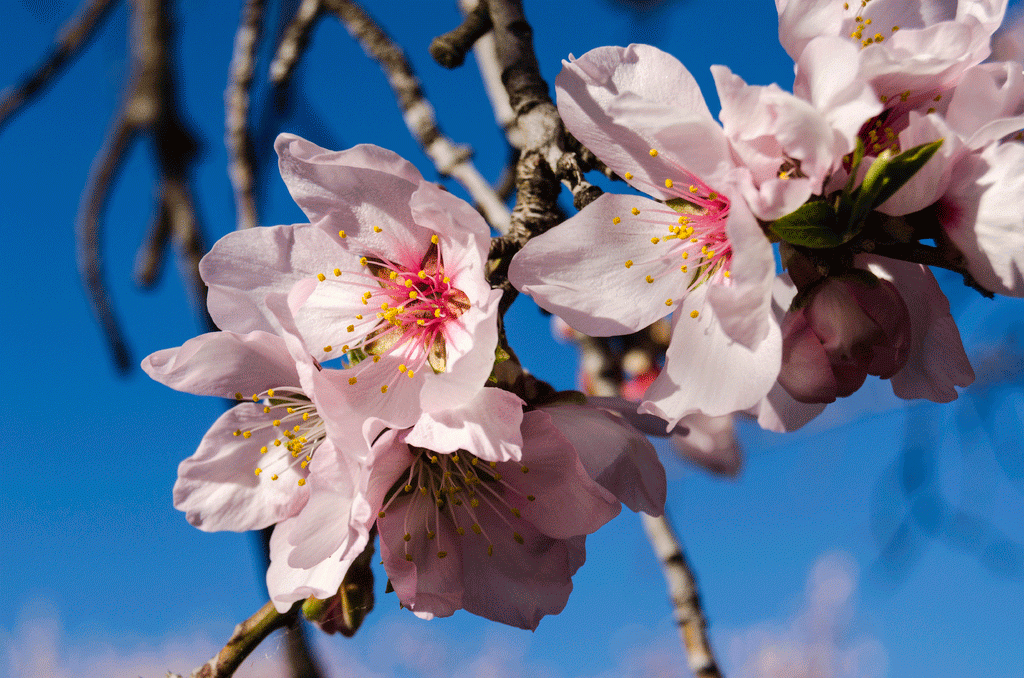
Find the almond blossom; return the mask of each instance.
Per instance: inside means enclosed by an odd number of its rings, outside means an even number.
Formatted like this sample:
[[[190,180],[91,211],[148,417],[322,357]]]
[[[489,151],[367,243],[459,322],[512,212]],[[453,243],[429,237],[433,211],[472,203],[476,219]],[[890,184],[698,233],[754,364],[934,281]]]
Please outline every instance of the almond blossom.
[[[281,135],[276,142],[283,179],[312,223],[237,231],[222,238],[202,262],[201,271],[210,288],[210,313],[221,328],[236,331],[282,328],[306,346],[319,367],[335,368],[304,372],[304,378],[329,426],[344,431],[372,416],[392,426],[412,426],[421,411],[456,406],[472,399],[490,372],[497,340],[497,307],[501,291],[491,290],[484,276],[490,229],[471,206],[424,180],[412,165],[390,151],[367,145],[333,153],[292,135]],[[287,295],[287,310],[269,313],[264,300],[275,294]]]
[[[453,412],[426,414],[412,429],[386,429],[374,443],[367,491],[372,512],[366,525],[376,522],[384,568],[401,603],[421,617],[448,616],[459,608],[513,626],[534,629],[544,615],[561,612],[572,589],[571,577],[585,561],[584,537],[618,514],[620,500],[634,509],[660,515],[665,501],[665,475],[647,438],[619,419],[594,408],[570,405],[551,406],[525,412],[518,396],[496,388],[487,388],[471,403]],[[332,496],[320,502],[316,485],[308,505],[297,517],[279,525],[272,540],[268,584],[279,611],[305,596],[327,597],[337,590],[351,561],[351,553],[321,549],[322,561],[300,557],[288,536],[306,530],[326,517],[336,502]],[[491,432],[491,436],[469,437],[462,431],[466,424]],[[321,514],[305,517],[315,503],[323,507]],[[487,441],[503,440],[504,451]]]
[[[771,186],[787,180],[777,176],[756,187],[750,170],[736,165],[724,130],[713,121],[694,79],[676,59],[652,47],[634,44],[627,48],[600,48],[566,64],[557,81],[559,112],[571,132],[629,184],[653,197],[605,194],[565,223],[530,241],[513,260],[508,276],[514,285],[578,330],[598,337],[637,331],[673,311],[673,335],[663,371],[648,391],[643,408],[668,420],[670,429],[684,415],[698,411],[714,416],[748,408],[772,387],[780,365],[781,338],[770,309],[775,257],[743,194],[775,195]],[[779,204],[798,206],[812,190],[806,181],[803,192],[764,202],[775,211]],[[721,73],[731,88],[736,86],[726,70]]]

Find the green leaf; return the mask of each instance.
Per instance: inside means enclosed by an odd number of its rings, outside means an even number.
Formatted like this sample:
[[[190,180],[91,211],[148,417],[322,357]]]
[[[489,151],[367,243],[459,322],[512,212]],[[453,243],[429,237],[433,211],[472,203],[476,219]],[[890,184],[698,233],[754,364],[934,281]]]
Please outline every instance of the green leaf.
[[[818,201],[806,203],[795,211],[772,222],[770,226],[771,231],[784,241],[794,245],[820,249],[837,247],[846,241],[835,232],[836,220],[836,211],[829,203]]]
[[[880,154],[871,165],[857,193],[850,216],[849,227],[854,229],[866,218],[869,213],[887,200],[912,178],[937,151],[945,140],[940,139],[934,142],[916,146],[893,157],[888,150]]]

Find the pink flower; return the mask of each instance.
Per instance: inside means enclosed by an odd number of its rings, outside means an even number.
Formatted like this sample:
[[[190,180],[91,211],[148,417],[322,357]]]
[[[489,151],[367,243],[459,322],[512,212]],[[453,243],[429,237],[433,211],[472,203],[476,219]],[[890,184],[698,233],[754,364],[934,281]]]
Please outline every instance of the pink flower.
[[[673,423],[696,410],[714,416],[749,408],[769,390],[777,375],[781,348],[779,331],[770,310],[774,255],[746,201],[741,184],[757,191],[749,170],[735,165],[726,134],[712,119],[692,77],[675,59],[652,47],[635,45],[625,48],[599,48],[566,65],[556,82],[561,116],[572,133],[627,182],[663,203],[637,196],[604,195],[570,220],[531,240],[513,260],[509,276],[514,285],[581,332],[598,336],[631,333],[674,311],[673,336],[663,371],[648,391],[643,408]]]
[[[191,524],[207,531],[261,529],[298,513],[308,501],[309,464],[327,444],[325,425],[308,395],[302,388],[294,360],[279,337],[258,330],[242,335],[222,331],[201,335],[176,348],[162,350],[148,356],[141,365],[150,377],[180,391],[243,400],[218,418],[203,439],[196,453],[180,464],[174,490],[174,506],[183,511]]]
[[[366,145],[331,153],[293,135],[281,135],[276,143],[284,181],[312,223],[235,232],[218,241],[200,268],[210,288],[210,310],[220,327],[237,331],[280,328],[307,346],[320,366],[344,368],[308,371],[303,377],[329,425],[343,431],[371,416],[398,428],[413,425],[421,411],[455,407],[472,399],[490,374],[497,338],[497,307],[501,291],[491,290],[483,274],[489,243],[489,230],[481,216],[466,203],[424,180],[413,166],[388,150]],[[287,309],[269,312],[265,299],[276,294],[287,294]]]
[[[472,403],[451,414],[425,414],[413,429],[387,429],[375,442],[369,470],[368,495],[371,508],[358,532],[362,535],[376,519],[384,567],[400,601],[421,617],[446,616],[461,608],[499,622],[533,630],[543,616],[561,611],[572,588],[571,577],[585,560],[584,537],[618,514],[620,499],[633,508],[661,514],[665,498],[665,473],[647,439],[615,417],[587,407],[561,406],[525,412],[518,396],[489,387]],[[323,456],[315,478],[327,480],[322,484],[311,482],[310,500],[299,515],[278,525],[272,541],[268,586],[279,610],[306,596],[327,597],[335,592],[356,552],[338,536],[350,529],[346,521],[356,518],[350,502],[333,490],[336,483],[352,476],[337,465],[344,455]],[[333,536],[315,554],[311,548],[311,535],[325,532]],[[491,442],[508,440],[514,449],[503,450]],[[491,433],[482,435],[461,431],[466,426]]]

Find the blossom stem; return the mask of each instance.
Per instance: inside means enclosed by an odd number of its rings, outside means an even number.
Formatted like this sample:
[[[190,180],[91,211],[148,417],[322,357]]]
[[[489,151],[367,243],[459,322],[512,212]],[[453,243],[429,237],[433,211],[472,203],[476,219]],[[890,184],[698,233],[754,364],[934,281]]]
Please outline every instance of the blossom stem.
[[[689,667],[696,678],[722,678],[707,634],[707,622],[703,612],[695,578],[685,557],[681,544],[666,516],[654,517],[640,513],[644,529],[663,568],[673,607],[673,611],[688,658]]]
[[[232,675],[253,650],[273,631],[290,625],[296,620],[303,601],[298,601],[286,613],[279,613],[272,602],[266,603],[259,611],[237,626],[225,646],[210,660],[192,673],[192,678],[225,678]]]

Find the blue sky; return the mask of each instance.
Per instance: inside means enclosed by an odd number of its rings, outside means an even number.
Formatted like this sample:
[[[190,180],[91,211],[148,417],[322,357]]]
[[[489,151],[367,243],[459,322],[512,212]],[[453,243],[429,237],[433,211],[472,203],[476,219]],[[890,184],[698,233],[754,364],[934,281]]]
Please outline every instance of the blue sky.
[[[126,10],[119,6],[94,44],[54,87],[0,133],[0,197],[7,283],[0,290],[6,315],[0,374],[20,407],[4,410],[10,456],[0,515],[0,676],[80,675],[75,667],[92,669],[92,675],[161,676],[167,668],[186,674],[266,599],[251,535],[201,533],[188,525],[169,499],[177,467],[221,409],[219,402],[169,391],[137,370],[124,379],[115,376],[75,271],[74,219],[85,178],[117,103],[124,74]],[[781,437],[742,427],[747,463],[739,480],[713,479],[665,455],[669,476],[669,508],[698,574],[715,644],[730,675],[748,675],[746,663],[772,648],[778,656],[824,645],[855,668],[835,676],[1024,676],[1024,550],[1024,466],[1022,452],[1024,322],[1019,300],[984,300],[942,275],[981,382],[951,406],[905,405],[877,380],[799,433]],[[474,675],[602,676],[686,674],[659,570],[634,515],[626,513],[588,540],[588,556],[567,609],[530,634],[462,614],[424,623],[401,611],[378,577],[378,607],[356,639],[320,638],[328,660],[380,676],[445,675],[456,668]],[[641,17],[608,0],[525,2],[543,71],[551,83],[563,57],[602,45],[646,41],[677,55],[697,77],[713,111],[718,110],[708,66],[721,62],[753,84],[791,84],[793,66],[777,42],[774,6],[763,0],[680,0]],[[369,141],[396,150],[433,177],[429,163],[409,137],[383,78],[338,25],[328,20],[318,30],[299,75],[302,99],[282,128],[335,148]],[[113,298],[138,361],[152,351],[182,343],[200,330],[172,265],[152,292],[140,292],[130,283],[134,254],[154,213],[150,148],[137,146],[110,197],[103,248]],[[221,140],[223,90],[237,14],[234,4],[179,0],[184,106],[206,143],[196,178],[198,210],[211,240],[233,229],[234,217]],[[458,23],[453,1],[433,3],[367,2],[369,8],[408,51],[450,137],[475,148],[478,167],[493,180],[505,161],[505,150],[472,65],[446,73],[425,54],[431,38]],[[9,84],[34,63],[74,4],[8,0],[0,27],[0,86]],[[511,311],[512,344],[531,370],[562,388],[573,387],[572,351],[549,340],[547,321],[524,299]],[[263,224],[302,221],[272,166],[260,182],[269,193]],[[259,649],[253,671],[273,671],[276,643]],[[827,593],[850,589],[850,597],[830,602]]]

